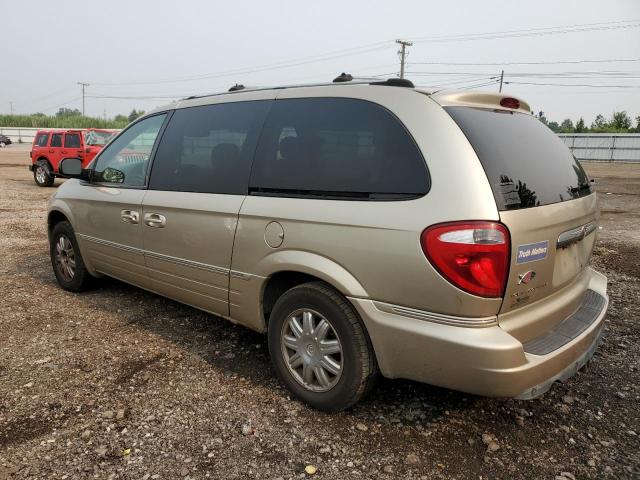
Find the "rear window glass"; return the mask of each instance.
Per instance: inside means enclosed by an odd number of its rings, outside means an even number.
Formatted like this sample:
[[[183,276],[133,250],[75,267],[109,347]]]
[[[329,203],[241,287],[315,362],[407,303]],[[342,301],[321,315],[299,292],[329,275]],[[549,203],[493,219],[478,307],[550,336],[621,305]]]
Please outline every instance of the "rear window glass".
[[[445,107],[445,109],[464,132],[477,154],[488,178],[499,210],[507,210],[527,208],[551,204],[581,197],[591,193],[589,180],[584,170],[563,142],[541,122],[531,115],[514,112],[508,112],[467,107]]]
[[[401,123],[387,109],[370,102],[353,99],[328,98],[278,99],[271,109],[261,136],[250,183],[252,193],[263,194],[369,199],[389,199],[422,196],[429,190],[429,180],[425,162],[414,141]]]
[[[62,134],[53,134],[52,136],[51,143],[50,147],[62,147]]]
[[[41,133],[43,134],[38,134],[35,141],[35,145],[38,146],[42,147],[47,145],[49,137],[49,134],[45,133]]]

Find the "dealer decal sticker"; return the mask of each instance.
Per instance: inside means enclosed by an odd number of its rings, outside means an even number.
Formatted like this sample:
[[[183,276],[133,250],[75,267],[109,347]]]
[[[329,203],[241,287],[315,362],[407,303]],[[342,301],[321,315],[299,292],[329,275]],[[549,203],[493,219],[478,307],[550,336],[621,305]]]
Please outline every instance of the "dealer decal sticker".
[[[517,255],[516,264],[520,264],[540,260],[546,258],[548,250],[548,241],[543,241],[535,243],[522,245],[518,246],[517,251]]]

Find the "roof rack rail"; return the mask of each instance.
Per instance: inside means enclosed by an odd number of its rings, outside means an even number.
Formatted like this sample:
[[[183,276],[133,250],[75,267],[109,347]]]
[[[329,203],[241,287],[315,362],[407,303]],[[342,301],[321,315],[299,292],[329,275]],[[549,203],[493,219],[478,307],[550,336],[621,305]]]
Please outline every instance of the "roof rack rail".
[[[252,91],[269,90],[321,86],[328,86],[343,83],[348,83],[364,85],[394,86],[396,87],[415,88],[415,85],[410,80],[398,78],[390,78],[385,80],[381,80],[371,77],[353,77],[352,75],[343,72],[330,83],[317,83],[263,87],[247,87],[242,84],[236,84],[231,87],[225,92],[221,92],[198,95],[193,95],[180,100],[189,100],[227,94],[225,93],[234,92],[245,90]]]
[[[384,81],[372,82],[371,85],[376,85],[391,86],[402,87],[415,88],[415,85],[409,80],[402,78],[390,78]]]
[[[344,72],[342,72],[339,76],[334,79],[333,78],[333,83],[337,83],[348,82],[352,81],[355,78],[350,74],[348,74]]]

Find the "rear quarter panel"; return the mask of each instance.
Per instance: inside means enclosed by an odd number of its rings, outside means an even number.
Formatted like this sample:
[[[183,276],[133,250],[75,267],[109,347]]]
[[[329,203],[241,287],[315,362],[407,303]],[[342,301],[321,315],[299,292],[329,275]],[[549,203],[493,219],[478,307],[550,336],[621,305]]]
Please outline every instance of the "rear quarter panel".
[[[423,198],[406,201],[346,201],[248,196],[242,206],[234,248],[231,279],[231,316],[244,323],[254,323],[259,318],[262,287],[267,278],[278,271],[291,270],[317,274],[346,295],[377,300],[439,313],[463,316],[488,316],[497,314],[502,300],[476,297],[454,287],[441,277],[431,266],[421,250],[420,234],[426,227],[439,222],[474,219],[495,220],[499,218],[492,192],[475,153],[462,133],[445,111],[427,96],[410,89],[354,85],[347,88],[317,87],[283,90],[277,98],[316,97],[343,97],[364,99],[382,105],[399,117],[422,151],[430,173],[431,189]],[[266,225],[271,221],[278,221],[284,229],[283,245],[275,249],[268,246],[264,238]],[[234,276],[233,270],[245,274]]]

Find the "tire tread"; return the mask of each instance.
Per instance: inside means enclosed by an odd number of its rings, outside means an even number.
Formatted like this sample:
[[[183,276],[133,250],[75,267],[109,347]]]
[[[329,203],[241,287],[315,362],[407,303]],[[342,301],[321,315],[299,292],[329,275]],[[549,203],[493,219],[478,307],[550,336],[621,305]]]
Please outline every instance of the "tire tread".
[[[276,303],[274,307],[275,312],[281,300],[297,292],[320,295],[325,297],[335,304],[343,314],[344,319],[348,324],[354,335],[357,350],[361,359],[360,381],[349,397],[342,401],[338,408],[324,407],[319,408],[332,411],[350,408],[373,389],[378,373],[378,367],[372,345],[364,326],[357,312],[353,306],[344,296],[329,285],[321,281],[315,281],[298,285],[285,292]]]

